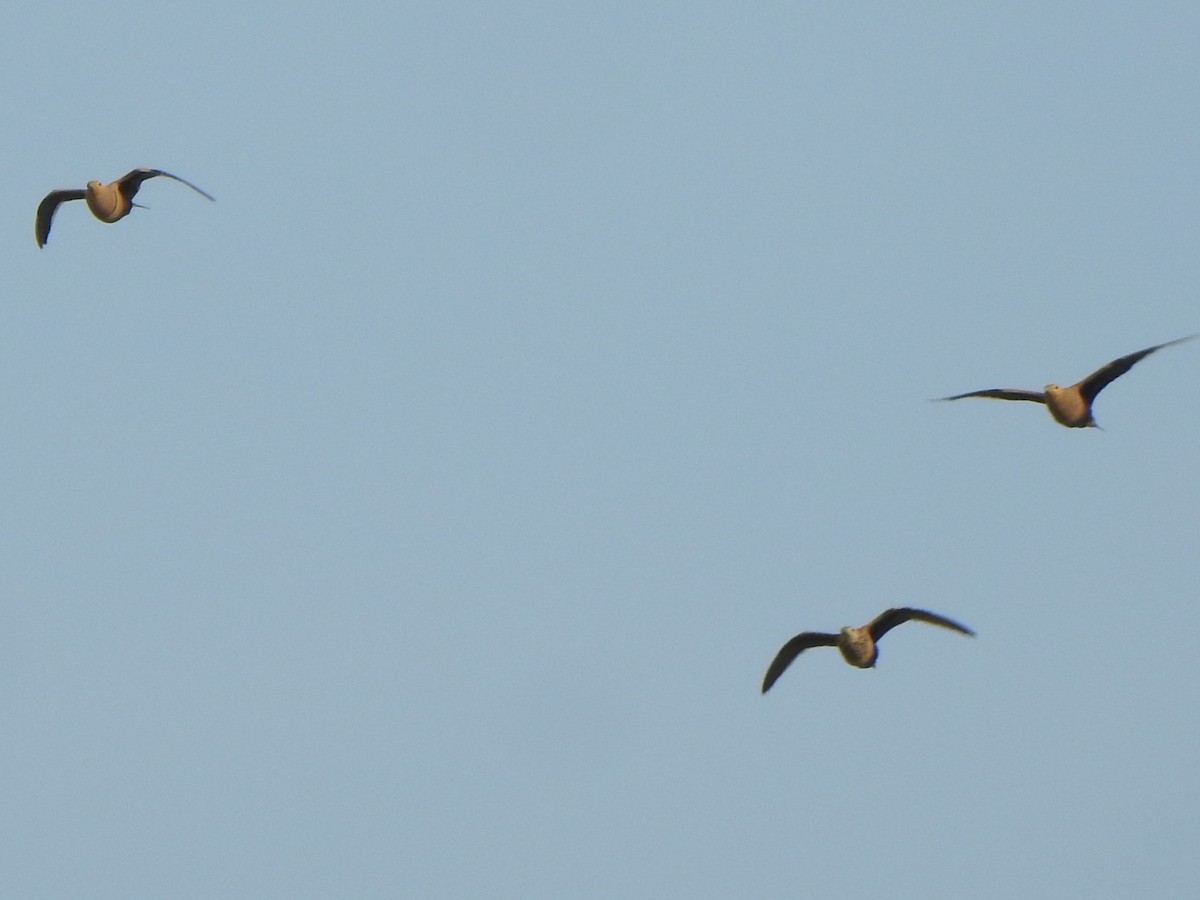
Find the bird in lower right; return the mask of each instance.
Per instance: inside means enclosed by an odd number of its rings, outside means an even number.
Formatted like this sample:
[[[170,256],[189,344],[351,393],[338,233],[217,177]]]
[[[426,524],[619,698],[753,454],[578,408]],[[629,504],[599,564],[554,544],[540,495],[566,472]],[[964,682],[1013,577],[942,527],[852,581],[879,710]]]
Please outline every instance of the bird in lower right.
[[[1193,339],[1196,335],[1186,337],[1156,345],[1119,358],[1107,364],[1072,386],[1066,387],[1050,384],[1041,392],[1017,389],[986,389],[940,398],[947,401],[973,397],[1039,402],[1046,405],[1051,416],[1060,424],[1073,428],[1098,427],[1093,416],[1092,405],[1098,393],[1116,379],[1130,370],[1132,366],[1147,356],[1163,348]]]
[[[887,610],[863,627],[843,627],[838,634],[813,632],[805,632],[797,635],[784,644],[768,668],[763,680],[761,691],[765,694],[803,650],[814,647],[831,646],[838,648],[846,662],[858,668],[873,668],[878,657],[877,643],[883,635],[898,625],[911,620],[919,621],[950,629],[968,636],[975,636],[972,630],[952,620],[928,611],[912,608],[893,608]]]

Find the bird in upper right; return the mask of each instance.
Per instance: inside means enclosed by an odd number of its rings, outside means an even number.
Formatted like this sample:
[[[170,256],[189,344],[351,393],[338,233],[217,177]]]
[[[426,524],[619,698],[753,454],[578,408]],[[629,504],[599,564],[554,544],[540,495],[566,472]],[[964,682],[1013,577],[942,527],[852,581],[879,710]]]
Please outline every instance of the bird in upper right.
[[[1092,413],[1092,405],[1098,393],[1116,379],[1130,370],[1136,363],[1157,350],[1195,338],[1197,334],[1159,344],[1113,360],[1075,384],[1065,388],[1049,383],[1042,392],[1017,389],[984,389],[942,398],[939,400],[955,400],[970,397],[981,397],[1006,400],[1020,400],[1044,403],[1053,419],[1064,426],[1074,428],[1098,427]]]

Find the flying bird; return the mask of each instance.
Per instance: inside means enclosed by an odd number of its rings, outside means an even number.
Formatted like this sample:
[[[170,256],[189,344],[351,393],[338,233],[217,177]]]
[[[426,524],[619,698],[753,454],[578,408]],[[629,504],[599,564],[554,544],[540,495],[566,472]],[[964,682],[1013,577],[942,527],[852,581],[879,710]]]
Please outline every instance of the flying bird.
[[[148,179],[160,176],[175,180],[189,187],[211,201],[216,199],[191,183],[170,173],[158,169],[138,168],[110,184],[94,181],[88,182],[85,189],[64,189],[50,192],[38,206],[35,223],[35,236],[38,247],[43,247],[47,242],[53,217],[60,204],[68,201],[84,199],[93,215],[102,222],[113,223],[126,216],[136,204],[133,200],[143,182]]]
[[[1092,405],[1099,392],[1146,356],[1162,348],[1190,340],[1197,335],[1193,335],[1150,347],[1119,358],[1107,364],[1072,386],[1066,387],[1050,384],[1041,392],[1016,389],[985,389],[942,398],[939,400],[955,400],[970,397],[981,397],[1006,400],[1023,400],[1045,404],[1051,416],[1062,425],[1073,428],[1098,427],[1092,415]]]
[[[814,647],[833,646],[838,648],[846,662],[858,668],[873,668],[878,657],[877,643],[882,636],[898,625],[913,619],[947,628],[969,636],[974,636],[974,632],[959,623],[927,611],[911,608],[893,608],[887,610],[863,627],[843,627],[838,634],[811,632],[805,632],[797,635],[784,644],[770,665],[764,677],[761,690],[765,694],[802,651]]]

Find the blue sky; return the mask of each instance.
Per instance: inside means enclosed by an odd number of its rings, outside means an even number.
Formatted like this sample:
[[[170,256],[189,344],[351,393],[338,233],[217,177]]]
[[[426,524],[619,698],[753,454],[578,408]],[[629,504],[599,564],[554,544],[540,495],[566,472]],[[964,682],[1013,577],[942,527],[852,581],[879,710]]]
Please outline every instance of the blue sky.
[[[0,336],[3,497],[0,579],[1,895],[17,897],[606,897],[869,896],[939,898],[1186,896],[1200,880],[1196,629],[1200,342],[1163,350],[1106,390],[1095,405],[1102,431],[1063,429],[1032,404],[927,402],[961,390],[1071,383],[1116,356],[1198,331],[1198,12],[1191,4],[383,4],[323,10],[217,1],[203,6],[53,4],[10,9],[0,39],[9,139],[3,182],[7,293]],[[975,640],[913,623],[887,636],[877,670],[855,671],[829,651],[805,653],[765,698],[757,689],[770,658],[793,633],[858,624],[895,605],[925,606],[974,627]],[[167,169],[215,195],[214,205],[165,178],[146,183],[129,218],[102,226],[78,203],[61,208],[45,250],[33,243],[33,210],[48,190],[115,178],[140,165]]]

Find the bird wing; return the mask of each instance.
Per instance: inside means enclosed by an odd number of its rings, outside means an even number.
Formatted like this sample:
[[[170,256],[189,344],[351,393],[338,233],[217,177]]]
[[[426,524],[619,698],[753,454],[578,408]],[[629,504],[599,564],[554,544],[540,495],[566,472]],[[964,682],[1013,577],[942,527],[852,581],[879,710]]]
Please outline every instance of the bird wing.
[[[117,181],[118,189],[124,198],[131,201],[144,181],[154,177],[166,177],[186,185],[211,201],[216,201],[211,195],[186,180],[167,172],[161,170],[145,168],[139,168],[128,173]]]
[[[1098,393],[1105,387],[1117,378],[1129,371],[1136,363],[1153,352],[1168,346],[1190,340],[1197,335],[1186,337],[1163,343],[1122,357],[1107,364],[1078,383],[1077,387],[1086,401],[1091,404]]]
[[[1013,400],[1030,401],[1042,403],[1046,403],[1046,395],[1042,392],[1014,389],[986,389],[940,398],[940,400],[955,400],[970,397],[981,397],[1006,400]]]
[[[887,610],[874,619],[868,626],[869,632],[873,640],[877,641],[890,630],[898,625],[911,620],[916,620],[951,629],[966,635],[973,636],[975,632],[952,620],[924,610],[909,608],[893,608]]]
[[[762,693],[766,693],[774,683],[783,673],[801,652],[812,647],[827,646],[836,646],[838,638],[836,634],[806,632],[797,635],[784,644],[771,663],[764,677],[762,685]]]
[[[39,249],[47,243],[53,217],[59,205],[64,202],[74,200],[84,199],[86,195],[85,190],[71,189],[69,190],[58,190],[50,192],[40,203],[37,210],[35,222],[35,238]]]

